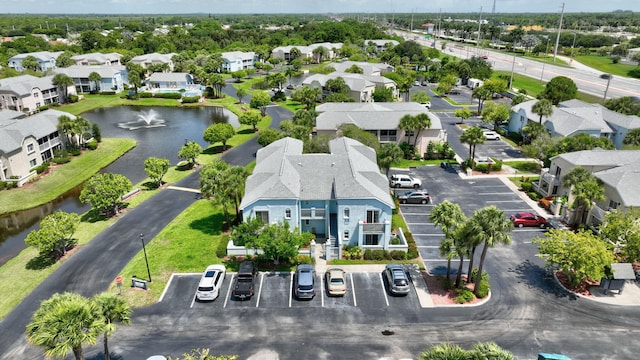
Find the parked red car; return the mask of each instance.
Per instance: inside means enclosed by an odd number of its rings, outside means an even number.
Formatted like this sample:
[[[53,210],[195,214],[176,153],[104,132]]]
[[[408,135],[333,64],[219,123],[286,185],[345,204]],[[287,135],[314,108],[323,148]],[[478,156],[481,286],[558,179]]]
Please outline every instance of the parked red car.
[[[521,228],[526,226],[535,227],[545,228],[548,226],[547,222],[545,218],[534,214],[529,212],[520,212],[510,216],[510,219],[515,227],[519,227]]]

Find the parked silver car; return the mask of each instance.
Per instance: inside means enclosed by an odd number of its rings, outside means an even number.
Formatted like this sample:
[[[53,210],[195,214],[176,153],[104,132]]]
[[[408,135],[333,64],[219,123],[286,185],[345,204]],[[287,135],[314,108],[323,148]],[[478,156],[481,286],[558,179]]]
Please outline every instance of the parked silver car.
[[[384,274],[388,290],[392,295],[400,295],[404,296],[408,295],[410,291],[410,287],[408,278],[405,270],[403,266],[399,264],[390,264],[386,265],[383,275]]]

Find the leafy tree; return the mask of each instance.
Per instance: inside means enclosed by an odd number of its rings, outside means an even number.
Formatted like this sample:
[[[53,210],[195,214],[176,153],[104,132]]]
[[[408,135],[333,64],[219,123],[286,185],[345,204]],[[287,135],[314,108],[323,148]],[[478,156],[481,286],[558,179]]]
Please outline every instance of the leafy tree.
[[[92,300],[99,308],[105,323],[105,329],[103,334],[104,360],[110,360],[110,352],[108,346],[108,337],[112,335],[116,329],[116,323],[119,323],[123,325],[129,325],[132,312],[131,308],[123,298],[117,295],[109,293],[104,293],[93,296]]]
[[[311,130],[308,126],[304,125],[297,124],[290,120],[285,120],[280,123],[280,129],[284,135],[290,137],[304,141],[308,139]]]
[[[258,133],[257,142],[263,147],[268,145],[275,141],[276,141],[284,137],[284,135],[278,131],[274,129],[270,128],[267,128],[262,130]]]
[[[169,169],[170,165],[170,161],[166,158],[148,157],[144,162],[144,169],[147,174],[155,184],[159,187],[162,183],[162,179]]]
[[[22,62],[22,68],[26,70],[36,71],[40,71],[41,69],[40,65],[37,60],[34,56],[29,55],[24,58]]]
[[[301,50],[296,47],[292,47],[294,48],[291,48],[289,53],[290,55],[290,59],[295,60],[295,59],[299,59],[301,55],[302,55]]]
[[[536,139],[544,134],[548,134],[546,127],[540,123],[530,122],[528,122],[522,129],[523,134],[529,141],[530,142]]]
[[[639,102],[628,96],[623,97],[611,99],[607,99],[605,103],[605,107],[616,112],[628,115],[640,115],[640,102]]]
[[[101,135],[101,131],[99,126],[97,123],[93,123],[91,126],[92,136],[98,143],[100,143],[102,138]]]
[[[640,146],[640,128],[635,128],[637,129],[630,130],[625,136],[623,140],[624,145],[629,145],[633,146],[638,147]]]
[[[507,83],[505,80],[499,79],[489,79],[485,81],[483,86],[490,90],[492,94],[499,94],[507,90]]]
[[[271,99],[268,93],[263,91],[259,91],[259,92],[254,93],[250,101],[250,107],[252,108],[259,109],[263,117],[266,116],[266,107],[271,103]]]
[[[62,96],[61,102],[63,103],[67,101],[68,97],[68,88],[73,85],[74,85],[74,82],[72,78],[64,74],[60,73],[57,73],[52,79],[52,84],[56,86],[62,90],[63,98]]]
[[[218,142],[221,142],[223,146],[223,151],[226,150],[226,142],[230,139],[236,134],[235,130],[231,124],[225,123],[217,123],[210,126],[205,130],[203,139],[213,145]]]
[[[464,130],[460,138],[461,142],[469,145],[469,158],[471,161],[470,165],[473,170],[475,161],[475,154],[476,146],[483,143],[486,139],[481,128],[477,127],[469,127],[468,129]]]
[[[100,89],[100,83],[102,79],[102,76],[98,73],[94,71],[95,72],[91,72],[88,77],[88,80],[94,83],[94,89],[97,91],[101,90]]]
[[[372,96],[375,103],[376,102],[390,102],[394,101],[394,96],[393,92],[391,88],[383,87],[377,87],[374,91]]]
[[[239,120],[240,124],[252,126],[254,133],[257,129],[257,124],[261,121],[262,117],[259,111],[245,111],[240,115]]]
[[[316,63],[321,63],[324,58],[328,55],[327,49],[326,48],[322,46],[319,46],[312,50]]]
[[[403,157],[404,153],[402,149],[395,143],[391,142],[385,144],[380,147],[377,153],[377,158],[378,164],[381,169],[384,173],[388,175],[388,171],[392,163],[400,161]]]
[[[445,343],[443,344],[437,344],[422,352],[420,356],[420,360],[468,360],[467,353],[464,349],[457,345]]]
[[[462,226],[467,220],[460,206],[449,201],[446,200],[435,206],[429,216],[429,220],[436,226],[440,226],[444,232],[445,236],[440,246],[440,248],[442,255],[447,257],[447,279],[450,275],[450,270],[451,260],[456,252],[454,249],[455,247],[455,234],[456,229]],[[460,266],[458,274],[461,274],[463,259],[460,259]],[[456,283],[460,282],[458,279]]]
[[[491,101],[486,103],[486,107],[482,112],[482,121],[493,125],[493,129],[497,131],[499,125],[505,122],[509,119],[511,110],[509,106],[505,103],[496,103]]]
[[[363,69],[357,65],[355,64],[353,64],[353,65],[345,70],[345,72],[350,73],[363,74]]]
[[[66,357],[69,351],[73,352],[76,360],[85,360],[82,346],[86,344],[91,345],[95,344],[99,335],[105,332],[105,321],[97,304],[77,294],[67,292],[62,294],[57,293],[47,300],[42,302],[39,309],[33,315],[31,321],[26,328],[26,333],[28,341],[33,344],[44,348],[46,357]]]
[[[563,76],[558,76],[551,79],[550,82],[545,85],[545,88],[541,94],[540,92],[539,98],[543,99],[547,99],[552,102],[553,105],[557,105],[561,102],[575,98],[577,94],[577,87],[575,83],[570,78]]]
[[[431,97],[427,95],[426,91],[421,90],[411,93],[411,101],[419,103],[424,104],[430,101]]]
[[[315,106],[321,94],[320,89],[307,86],[304,86],[291,92],[291,96],[292,100],[299,102],[305,106],[305,109],[309,111],[315,109]]]
[[[72,238],[80,223],[80,218],[78,214],[74,213],[67,213],[62,211],[58,211],[44,217],[40,224],[39,230],[33,230],[26,236],[25,243],[29,246],[34,247],[38,249],[41,255],[47,255],[54,253],[60,257],[64,255],[68,249],[77,242]]]
[[[75,64],[75,61],[71,59],[72,55],[72,53],[68,51],[66,51],[62,53],[64,54],[59,55],[57,59],[56,60],[56,67],[61,68],[65,68],[71,66]]]
[[[604,188],[600,180],[587,170],[580,166],[577,166],[567,173],[563,178],[563,186],[571,188],[571,194],[573,199],[572,204],[577,209],[577,218],[581,224],[584,220],[584,215],[592,206],[592,202],[603,201],[605,197]]]
[[[527,97],[526,95],[522,93],[518,93],[512,100],[511,102],[511,106],[514,106],[524,102],[527,101]]]
[[[472,98],[478,99],[478,113],[482,112],[483,105],[486,100],[491,99],[492,95],[492,91],[484,86],[480,86],[480,87],[475,88],[472,93]]]
[[[241,82],[241,80],[247,76],[247,74],[245,70],[239,70],[232,72],[231,75],[236,81],[237,82]]]
[[[511,243],[511,237],[510,233],[513,227],[512,223],[505,215],[503,211],[493,206],[488,206],[474,212],[473,216],[469,220],[472,236],[478,243],[482,242],[483,248],[481,255],[477,274],[474,285],[474,291],[477,295],[481,283],[483,267],[488,248],[493,247],[499,244],[505,244],[507,245]]]
[[[178,157],[184,160],[188,160],[192,166],[196,164],[196,159],[199,154],[203,151],[202,147],[195,141],[190,141],[181,147],[178,153]]]
[[[539,115],[539,123],[542,124],[542,120],[543,116],[547,116],[548,117],[552,115],[553,113],[553,105],[550,100],[546,99],[539,99],[532,107],[532,112],[538,115]]]
[[[275,72],[277,73],[273,73],[266,76],[266,80],[269,85],[273,88],[276,88],[280,90],[283,88],[283,84],[287,81],[286,75],[282,72]]]
[[[303,153],[307,154],[316,153],[330,153],[329,142],[331,141],[331,137],[326,135],[322,135],[318,136],[315,136],[304,140],[303,149]]]
[[[485,80],[490,78],[493,70],[489,62],[481,57],[477,56],[474,56],[469,59],[465,59],[464,62],[468,63],[470,68],[470,77],[475,78],[482,80]]]
[[[274,264],[279,264],[281,261],[286,262],[298,255],[298,250],[303,246],[309,243],[315,236],[308,232],[300,233],[297,227],[291,232],[289,223],[285,221],[274,224],[265,225],[259,235],[256,239],[247,239],[245,246],[262,250],[264,257],[269,260],[273,260]]]
[[[608,250],[605,243],[595,235],[589,231],[580,230],[577,232],[572,232],[553,229],[544,234],[544,238],[536,238],[532,242],[538,245],[538,257],[545,259],[548,267],[556,266],[566,274],[572,286],[580,284],[580,282],[586,279],[598,280],[605,276],[605,267],[611,265],[614,261],[612,252]]]
[[[608,248],[617,256],[621,257],[627,262],[636,262],[640,260],[640,225],[638,221],[640,218],[640,209],[633,208],[626,211],[615,210],[607,212],[603,222],[599,228],[599,232],[600,238],[608,244]]]
[[[456,109],[454,113],[455,116],[460,118],[461,119],[461,123],[464,123],[464,120],[469,118],[472,114],[468,107],[464,107],[462,108]]]
[[[514,355],[510,352],[502,348],[493,342],[486,342],[484,343],[477,343],[473,345],[472,349],[468,351],[468,360],[514,360]]]
[[[377,151],[380,146],[380,143],[375,135],[363,130],[356,126],[351,124],[344,124],[339,127],[338,132],[338,136],[342,136],[351,138],[358,141],[364,145],[372,148]]]
[[[242,98],[247,95],[247,91],[243,88],[240,88],[236,89],[236,94],[238,98],[240,103],[242,104]]]
[[[134,92],[137,96],[138,89],[142,84],[142,73],[136,70],[129,70],[127,76],[129,84],[133,86]]]
[[[84,185],[79,198],[82,203],[89,203],[93,209],[101,213],[106,214],[113,208],[113,215],[118,213],[121,197],[131,189],[132,185],[130,180],[123,175],[110,173],[98,174],[91,177]]]

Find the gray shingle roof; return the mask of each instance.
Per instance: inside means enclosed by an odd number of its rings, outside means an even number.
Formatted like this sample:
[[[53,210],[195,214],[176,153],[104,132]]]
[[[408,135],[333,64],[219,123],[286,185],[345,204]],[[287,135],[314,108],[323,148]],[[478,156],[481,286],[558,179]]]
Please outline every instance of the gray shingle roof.
[[[9,59],[9,62],[16,60],[21,60],[29,56],[36,58],[36,60],[43,62],[49,61],[51,59],[57,59],[63,52],[64,51],[52,52],[46,51],[42,51],[40,52],[35,52],[19,54],[14,56]]]
[[[0,151],[6,153],[10,153],[20,148],[25,138],[32,136],[37,139],[53,133],[57,130],[58,118],[64,115],[69,117],[75,119],[74,115],[57,110],[50,109],[25,118],[17,119],[0,119]]]
[[[175,53],[164,54],[156,53],[149,53],[151,54],[146,54],[133,57],[131,60],[136,63],[145,63],[149,62],[156,63],[167,63],[171,62],[173,57]]]
[[[440,119],[434,114],[430,112],[422,105],[415,102],[381,102],[379,103],[325,103],[316,107],[316,110],[319,114],[316,119],[316,126],[317,130],[336,130],[341,124],[353,124],[365,130],[393,129],[397,129],[401,118],[405,115],[409,114],[414,116],[425,112],[431,118],[431,129],[442,129],[442,125]]]
[[[395,68],[391,65],[380,63],[371,63],[363,62],[347,61],[339,62],[327,64],[334,68],[338,72],[343,72],[354,65],[355,65],[363,69],[363,74],[369,76],[374,72],[391,71]]]
[[[18,95],[31,95],[33,88],[47,89],[56,88],[56,87],[52,82],[53,76],[39,77],[28,75],[19,76],[2,79],[0,81],[0,91],[4,91],[7,90],[15,93]]]
[[[561,154],[551,158],[551,160],[558,158],[561,158],[573,165],[578,166],[604,166],[608,165],[615,166],[623,166],[640,160],[640,150],[605,150],[597,148],[598,149],[579,151]]]
[[[611,187],[618,195],[621,200],[623,205],[627,207],[636,207],[640,206],[640,193],[637,188],[640,188],[640,160],[611,169],[598,172],[593,174],[598,178]]]
[[[114,52],[105,54],[98,52],[91,53],[71,56],[71,59],[77,62],[79,61],[83,62],[87,62],[91,64],[103,64],[118,60],[122,58],[122,55]]]
[[[354,140],[343,137],[329,141],[331,154],[302,154],[302,141],[290,138],[281,139],[258,151],[256,157],[256,166],[252,175],[247,179],[244,196],[240,207],[244,208],[261,199],[280,199],[323,200],[347,198],[366,199],[376,199],[392,207],[394,206],[388,191],[388,183],[386,177],[379,171],[374,150]]]
[[[148,79],[149,82],[186,82],[192,78],[188,73],[180,73],[182,72],[176,73],[154,72]]]
[[[73,65],[66,68],[58,68],[55,73],[62,73],[72,78],[88,78],[91,73],[94,72],[98,73],[102,78],[113,78],[114,75],[126,71],[126,67],[121,65],[107,66],[108,65],[100,66],[91,65],[89,66],[77,65]]]

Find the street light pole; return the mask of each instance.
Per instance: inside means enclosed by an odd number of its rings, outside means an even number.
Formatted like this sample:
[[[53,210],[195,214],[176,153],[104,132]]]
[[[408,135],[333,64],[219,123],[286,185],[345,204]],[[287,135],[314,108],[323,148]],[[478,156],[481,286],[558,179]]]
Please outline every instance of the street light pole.
[[[602,74],[600,77],[604,79],[607,79],[607,83],[604,94],[603,99],[603,103],[606,102],[607,96],[607,94],[612,77],[612,75],[610,74]]]
[[[545,50],[545,60],[543,63],[543,65],[541,73],[540,81],[542,82],[543,80],[544,71],[548,56],[548,52],[549,40],[551,39],[547,38],[547,44]]]
[[[152,282],[147,255],[146,250],[143,233],[142,235],[142,232],[139,236],[142,243],[143,250],[147,269],[149,282]]]
[[[515,63],[516,56],[515,49],[515,45],[514,43],[513,53],[512,66],[510,79],[509,84],[509,88],[512,89],[513,80]]]

